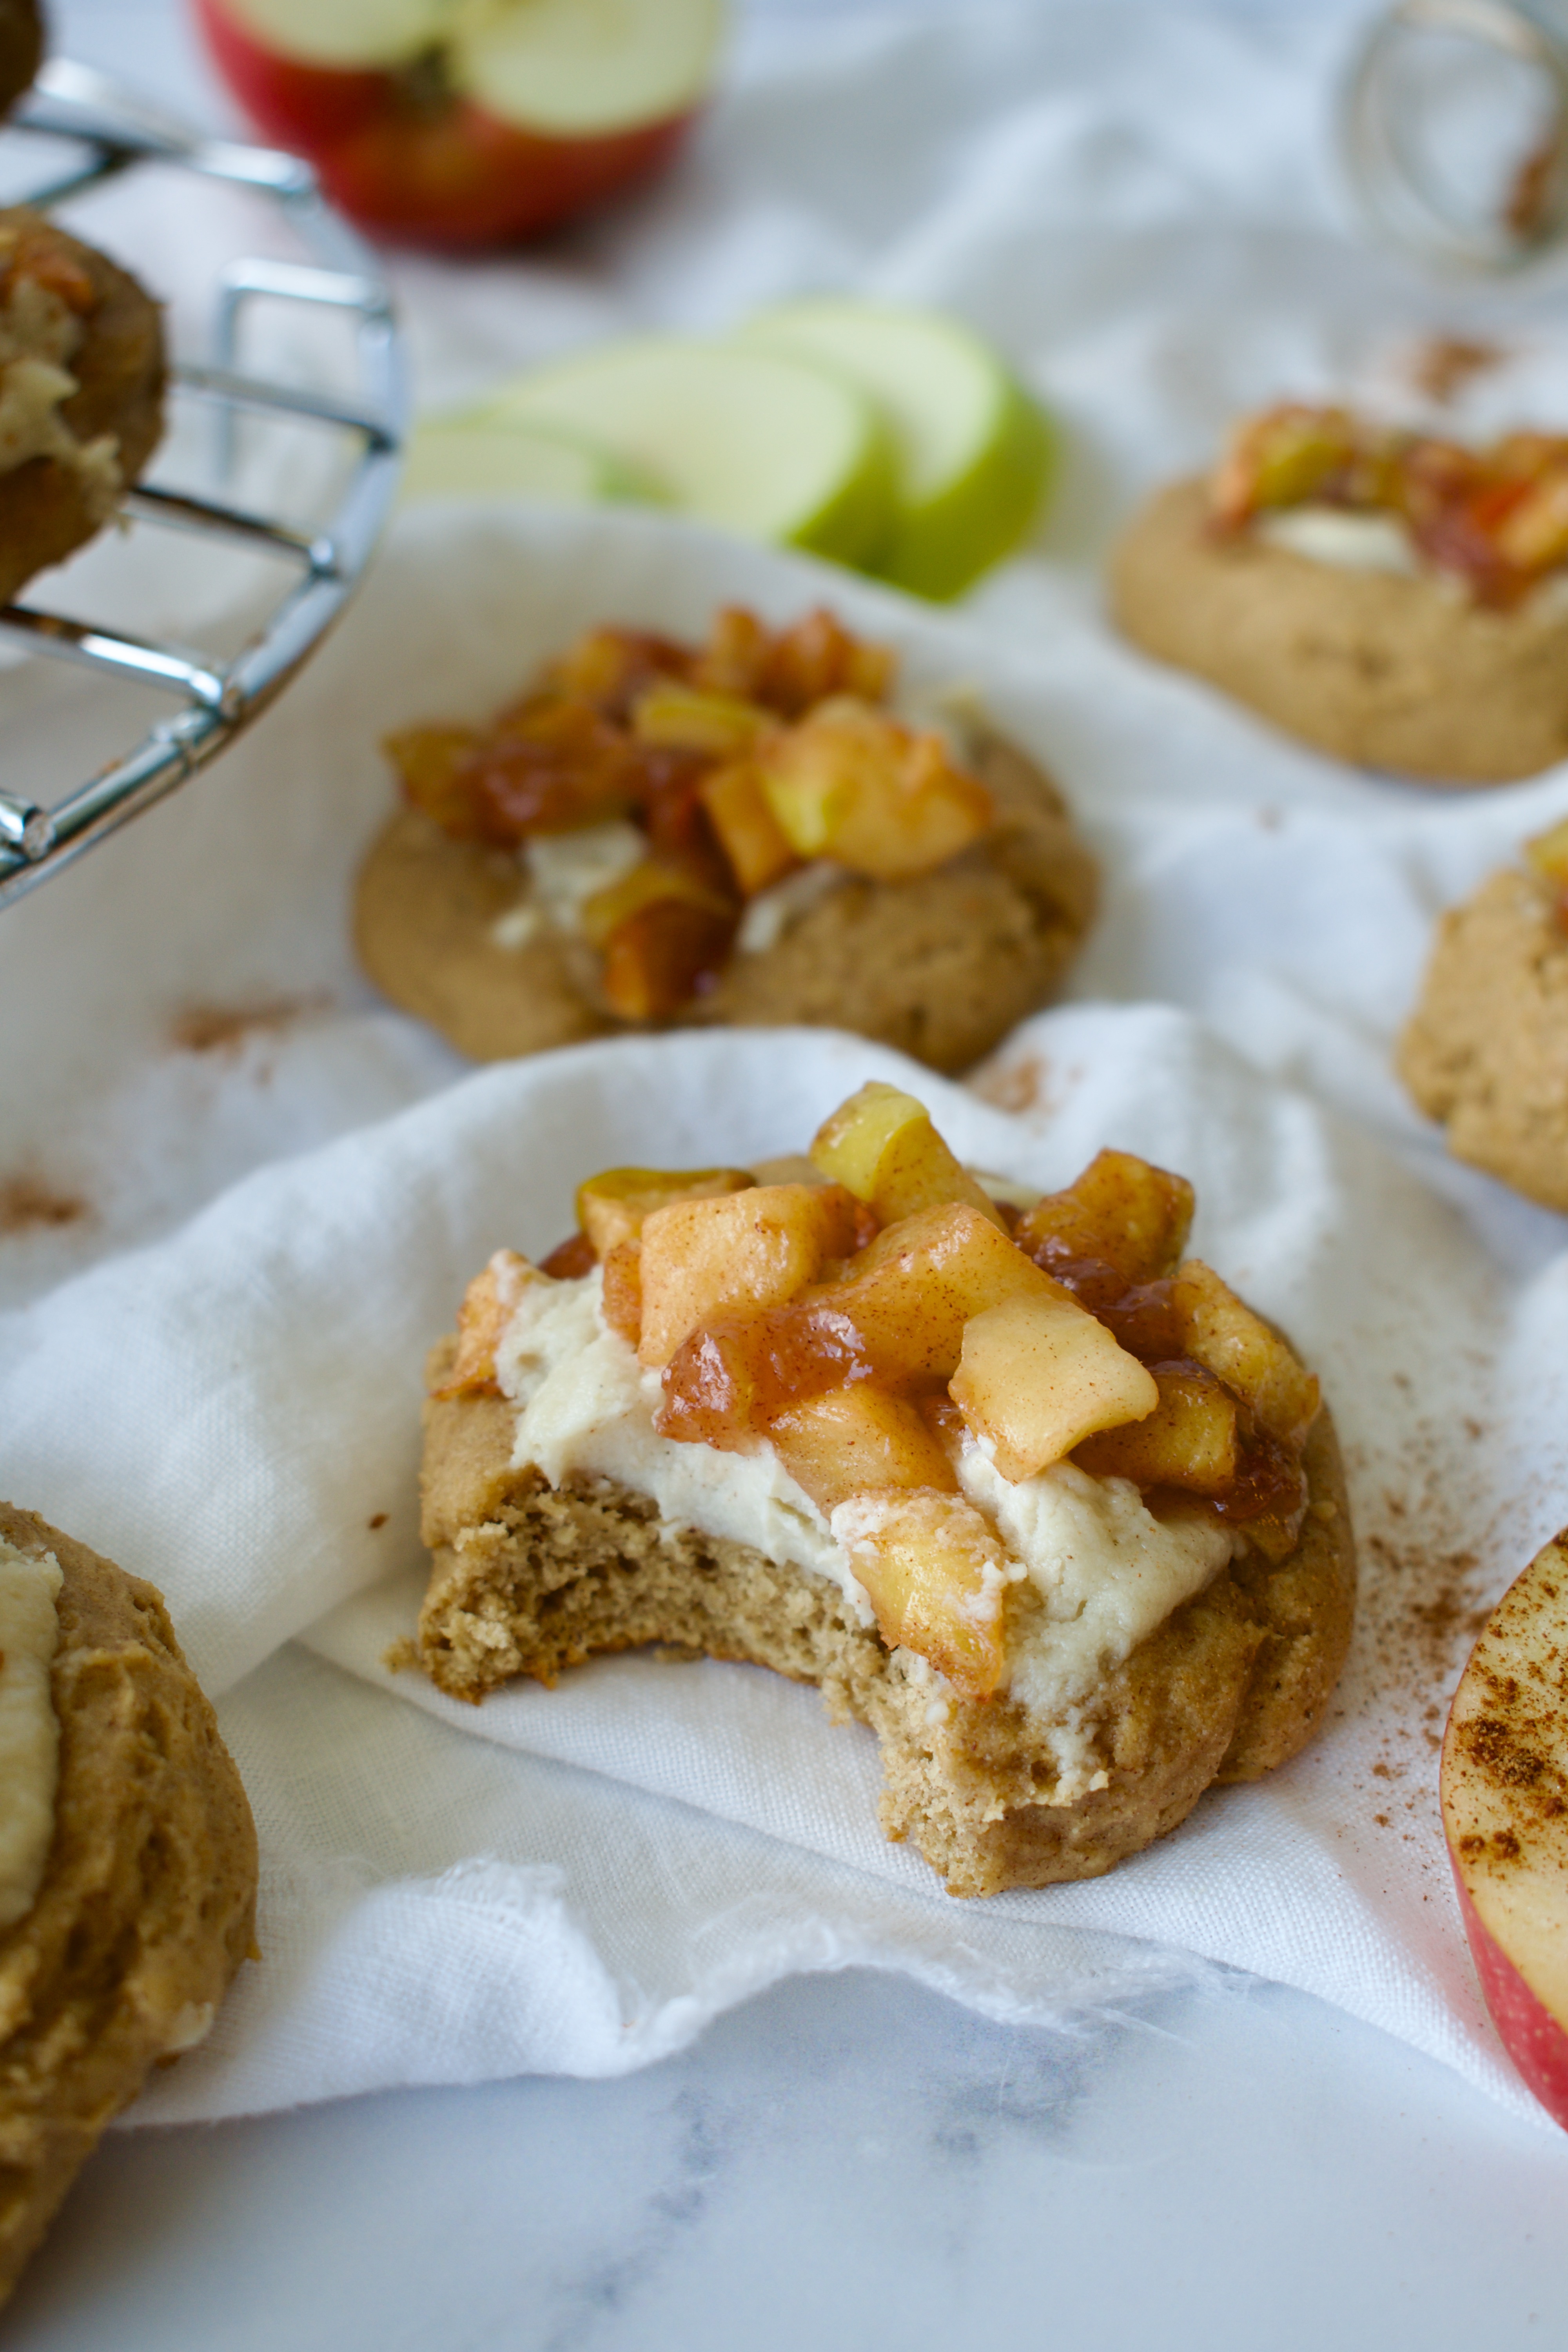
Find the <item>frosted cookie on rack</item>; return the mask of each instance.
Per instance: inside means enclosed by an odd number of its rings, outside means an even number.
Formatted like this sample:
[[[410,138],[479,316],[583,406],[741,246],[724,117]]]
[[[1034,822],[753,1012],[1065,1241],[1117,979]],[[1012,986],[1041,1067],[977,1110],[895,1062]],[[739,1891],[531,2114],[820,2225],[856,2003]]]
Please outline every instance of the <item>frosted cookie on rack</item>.
[[[110,520],[153,454],[162,432],[164,367],[161,322],[156,306],[132,277],[95,248],[68,235],[37,213],[21,207],[0,210],[0,603],[7,603],[36,572],[64,560]]]
[[[1111,560],[1110,604],[1118,626],[1146,653],[1200,676],[1305,742],[1347,761],[1451,784],[1490,784],[1531,775],[1568,755],[1568,438],[1520,430],[1485,449],[1364,422],[1341,408],[1283,404],[1241,424],[1212,477],[1180,481],[1158,494],[1136,519]]]
[[[134,2098],[152,2067],[204,2038],[240,1961],[252,1950],[258,1853],[249,1807],[207,1702],[185,1664],[157,1591],[29,1513],[0,1503],[0,2298],[9,2291],[74,2178],[112,2117]]]
[[[30,87],[42,58],[44,45],[44,28],[37,0],[0,0],[0,118],[8,113],[17,99]]]
[[[895,659],[819,611],[776,633],[742,609],[721,611],[704,646],[611,626],[589,632],[546,669],[517,701],[487,721],[406,729],[387,742],[405,803],[374,843],[356,885],[355,939],[363,965],[384,992],[477,1059],[503,1058],[630,1028],[705,1024],[837,1025],[882,1040],[942,1070],[966,1067],[1053,992],[1094,912],[1096,868],[1050,779],[979,721],[951,730],[912,725],[889,708]]]
[[[1184,1256],[1192,1187],[1126,1152],[1103,1151],[1068,1190],[1044,1198],[962,1169],[913,1097],[873,1083],[844,1105],[792,1167],[605,1171],[579,1191],[580,1232],[541,1266],[502,1250],[469,1287],[456,1332],[432,1357],[424,1473],[424,1535],[434,1558],[416,1654],[441,1689],[474,1703],[517,1674],[549,1682],[592,1654],[653,1643],[765,1665],[821,1688],[832,1715],[868,1724],[881,1748],[885,1832],[911,1841],[957,1895],[1099,1875],[1175,1826],[1212,1783],[1255,1779],[1294,1755],[1320,1724],[1348,1648],[1356,1572],[1336,1441],[1314,1377],[1209,1266]]]
[[[1399,1038],[1399,1073],[1421,1110],[1443,1125],[1450,1151],[1551,1209],[1568,1213],[1568,822],[1527,844],[1521,863],[1491,875],[1468,899],[1442,915],[1417,1005]]]

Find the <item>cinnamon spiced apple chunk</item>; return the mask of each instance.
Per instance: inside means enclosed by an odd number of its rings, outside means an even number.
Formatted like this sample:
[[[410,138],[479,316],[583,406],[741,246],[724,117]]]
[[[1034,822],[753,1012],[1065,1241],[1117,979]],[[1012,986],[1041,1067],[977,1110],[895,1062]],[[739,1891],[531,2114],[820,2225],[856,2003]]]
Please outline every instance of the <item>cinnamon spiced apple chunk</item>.
[[[516,1674],[548,1682],[595,1653],[654,1643],[763,1664],[821,1687],[832,1713],[869,1724],[881,1747],[887,1834],[910,1838],[957,1895],[1099,1874],[1178,1823],[1213,1781],[1251,1779],[1293,1756],[1320,1721],[1349,1642],[1355,1563],[1335,1441],[1314,1376],[1210,1266],[1184,1254],[1194,1201],[1185,1181],[1122,1151],[1103,1150],[1070,1187],[1019,1209],[960,1164],[912,1096],[871,1083],[827,1119],[798,1168],[606,1171],[578,1193],[579,1231],[541,1265],[502,1250],[469,1286],[458,1330],[432,1357],[425,1471],[425,1534],[435,1558],[417,1640],[421,1664],[444,1690],[474,1702]]]
[[[379,987],[478,1059],[504,1057],[623,1029],[716,1023],[834,1024],[880,1038],[944,1069],[970,1064],[1053,991],[1094,910],[1095,870],[1053,783],[1022,754],[979,722],[919,722],[895,708],[896,658],[819,609],[778,630],[742,608],[725,608],[698,646],[624,626],[589,630],[508,706],[478,724],[418,725],[387,739],[405,804],[374,845],[357,886],[356,937],[362,960]]]

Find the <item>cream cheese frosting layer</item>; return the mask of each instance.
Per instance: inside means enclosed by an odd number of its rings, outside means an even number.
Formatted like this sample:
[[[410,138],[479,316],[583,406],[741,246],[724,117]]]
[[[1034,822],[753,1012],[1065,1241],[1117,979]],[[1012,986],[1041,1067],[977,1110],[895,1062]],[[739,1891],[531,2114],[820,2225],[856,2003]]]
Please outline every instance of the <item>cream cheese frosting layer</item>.
[[[1324,504],[1305,504],[1300,507],[1268,512],[1257,518],[1251,527],[1256,536],[1268,544],[1332,568],[1415,577],[1421,569],[1411,537],[1401,520],[1392,514],[1353,511]]]
[[[58,1727],[51,1693],[51,1670],[58,1640],[57,1601],[63,1576],[52,1551],[28,1552],[0,1536],[0,1927],[8,1927],[23,1917],[35,1902],[53,1838],[58,1758]]]
[[[603,1475],[655,1499],[664,1524],[750,1545],[773,1559],[821,1574],[843,1592],[863,1624],[875,1619],[852,1562],[858,1497],[838,1507],[830,1523],[763,1441],[743,1454],[663,1437],[654,1425],[662,1393],[658,1373],[641,1369],[631,1347],[603,1320],[601,1273],[573,1281],[527,1280],[497,1355],[499,1383],[518,1409],[513,1465],[534,1465],[554,1487],[574,1472]],[[1053,1745],[1063,1777],[1090,1786],[1089,1726],[1097,1690],[1139,1643],[1226,1566],[1234,1553],[1233,1537],[1195,1507],[1152,1514],[1131,1481],[1095,1478],[1065,1461],[1024,1482],[1006,1481],[978,1444],[967,1438],[954,1462],[962,1490],[995,1535],[1007,1599],[1008,1695],[1033,1717],[1058,1727]]]

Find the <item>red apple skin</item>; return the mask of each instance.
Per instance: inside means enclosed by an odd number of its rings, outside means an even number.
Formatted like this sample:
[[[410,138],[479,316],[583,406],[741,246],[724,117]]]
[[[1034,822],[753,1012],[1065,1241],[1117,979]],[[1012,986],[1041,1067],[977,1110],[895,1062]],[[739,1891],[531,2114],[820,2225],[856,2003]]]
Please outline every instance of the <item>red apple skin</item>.
[[[1462,1916],[1486,2002],[1505,2047],[1529,2088],[1554,2120],[1568,2129],[1568,1532],[1566,1528],[1542,1549],[1490,1612],[1454,1695],[1442,1749],[1440,1791],[1444,1831]]]
[[[1568,2033],[1544,2006],[1485,1928],[1468,1893],[1458,1859],[1450,1854],[1462,1917],[1488,2008],[1510,2057],[1530,2091],[1558,2124],[1568,2130]]]
[[[330,201],[365,228],[394,240],[455,251],[493,246],[537,236],[651,176],[669,160],[688,134],[700,109],[605,136],[564,139],[537,135],[500,121],[458,96],[431,101],[390,72],[343,70],[292,61],[264,47],[215,0],[195,0],[195,15],[217,67],[248,116],[265,136],[311,161]]]

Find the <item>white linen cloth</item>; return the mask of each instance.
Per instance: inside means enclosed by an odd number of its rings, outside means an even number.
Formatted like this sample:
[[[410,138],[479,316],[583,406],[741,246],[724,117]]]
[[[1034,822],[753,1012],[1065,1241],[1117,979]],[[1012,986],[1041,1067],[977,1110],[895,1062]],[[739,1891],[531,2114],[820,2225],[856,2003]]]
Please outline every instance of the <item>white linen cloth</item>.
[[[1568,775],[1485,795],[1426,794],[1324,763],[1118,646],[1097,614],[1093,570],[1111,524],[1143,484],[1204,456],[1234,408],[1282,391],[1396,383],[1398,342],[1423,326],[1529,321],[1523,355],[1477,385],[1471,414],[1562,415],[1563,350],[1527,295],[1441,298],[1353,245],[1334,220],[1321,139],[1339,19],[1248,26],[1223,14],[1101,7],[829,26],[757,57],[689,169],[634,226],[587,236],[575,261],[403,273],[433,388],[464,389],[520,341],[656,316],[699,321],[823,278],[954,303],[996,334],[1067,422],[1063,493],[1041,545],[983,585],[960,625],[832,573],[639,515],[437,512],[405,517],[355,611],[279,708],[211,774],[0,919],[0,1487],[161,1584],[250,1787],[264,1840],[263,1966],[246,1969],[209,2044],[158,2080],[135,2112],[146,2121],[230,2114],[383,2084],[642,2064],[784,1971],[873,1960],[1006,2016],[1054,2017],[1217,1961],[1304,1986],[1416,2042],[1523,2106],[1481,2011],[1449,1890],[1435,1804],[1435,1738],[1478,1605],[1568,1516],[1563,1224],[1450,1164],[1400,1095],[1387,1064],[1436,909],[1568,806]],[[344,917],[351,873],[388,801],[375,736],[405,719],[484,711],[576,628],[607,616],[695,632],[732,596],[782,617],[819,598],[900,645],[915,687],[964,680],[1060,776],[1107,866],[1107,907],[1061,1010],[1026,1025],[973,1093],[914,1078],[965,1157],[1055,1184],[1110,1141],[1186,1171],[1200,1190],[1196,1247],[1295,1336],[1322,1376],[1346,1444],[1364,1569],[1362,1631],[1332,1720],[1309,1754],[1260,1787],[1214,1794],[1175,1836],[1096,1885],[958,1906],[874,1827],[875,1744],[823,1720],[816,1696],[749,1669],[617,1659],[468,1710],[379,1663],[416,1606],[418,1367],[469,1276],[500,1243],[540,1250],[565,1232],[574,1179],[613,1160],[706,1161],[790,1149],[866,1075],[908,1075],[895,1056],[830,1034],[713,1035],[592,1048],[476,1076],[354,978]],[[8,786],[97,747],[139,705],[28,668],[5,677]]]

